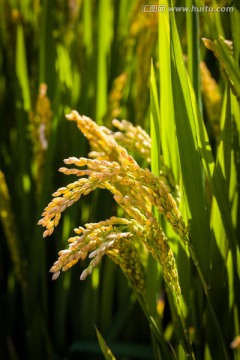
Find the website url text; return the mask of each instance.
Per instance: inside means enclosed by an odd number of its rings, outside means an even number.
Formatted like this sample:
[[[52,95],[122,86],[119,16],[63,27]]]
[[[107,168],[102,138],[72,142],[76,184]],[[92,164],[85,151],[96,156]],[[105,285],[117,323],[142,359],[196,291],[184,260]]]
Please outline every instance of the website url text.
[[[232,7],[221,7],[201,6],[196,6],[192,5],[191,7],[185,6],[187,7],[168,7],[165,5],[142,5],[141,13],[142,12],[152,12],[156,13],[157,12],[163,12],[167,11],[172,12],[233,12],[234,8]]]

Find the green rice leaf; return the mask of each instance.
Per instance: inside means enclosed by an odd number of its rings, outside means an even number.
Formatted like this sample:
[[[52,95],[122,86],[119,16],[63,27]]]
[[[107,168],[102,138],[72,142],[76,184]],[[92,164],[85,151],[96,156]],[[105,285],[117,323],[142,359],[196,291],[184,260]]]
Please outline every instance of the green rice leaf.
[[[180,158],[184,188],[188,203],[191,216],[190,232],[195,252],[205,277],[208,278],[210,260],[209,255],[210,226],[209,226],[207,205],[205,200],[204,181],[200,154],[198,149],[197,138],[195,123],[195,117],[189,88],[187,75],[183,60],[182,52],[174,17],[172,13],[170,13],[172,53],[172,66],[173,98],[177,136]]]
[[[110,53],[110,49],[113,33],[112,27],[113,25],[113,15],[112,8],[110,0],[99,0],[98,17],[98,50],[97,73],[97,82],[96,105],[96,119],[99,124],[103,123],[102,122],[102,118],[105,114],[107,109],[107,96],[108,74],[108,62]]]
[[[95,327],[99,343],[100,346],[105,359],[106,360],[114,360],[116,359],[107,345],[104,339],[101,334],[97,328],[98,327]]]
[[[170,43],[170,34],[169,15],[167,11],[165,12],[159,13],[159,42],[158,46],[159,50],[159,64],[160,86],[160,114],[159,123],[162,152],[164,163],[170,168],[171,168],[175,178],[178,182],[179,168],[179,158],[177,142],[175,134],[176,134],[176,129],[174,119],[174,112],[172,88]],[[166,0],[161,3],[166,6],[168,5]]]
[[[150,88],[150,107],[151,105],[150,118],[151,140],[152,141],[151,148],[151,168],[153,173],[157,175],[159,174],[160,168],[160,157],[161,149],[160,134],[159,123],[160,115],[159,108],[158,93],[157,89],[155,73],[153,65],[153,63],[151,63],[151,67]]]
[[[199,63],[200,54],[199,43],[199,16],[198,12],[186,12],[187,28],[187,40],[188,52],[187,63],[188,73],[196,95],[196,97],[200,102],[200,94]],[[187,5],[190,6],[194,5],[194,0],[187,0]]]
[[[23,107],[26,112],[30,110],[31,105],[30,100],[30,91],[29,86],[28,71],[26,55],[25,40],[24,38],[23,27],[20,23],[17,28],[16,50],[16,73],[20,87],[21,87],[22,93],[23,103]]]
[[[199,111],[195,102],[195,97],[191,86],[189,82],[189,87],[193,105],[195,103],[194,110],[195,108],[195,115],[197,134],[196,132],[199,150],[202,160],[205,172],[211,185],[212,191],[217,201],[225,231],[231,248],[234,253],[236,253],[237,240],[236,237],[231,218],[230,204],[228,198],[226,183],[223,169],[219,162],[215,166],[215,163],[209,141],[208,136]],[[237,265],[238,271],[240,275],[239,265]]]

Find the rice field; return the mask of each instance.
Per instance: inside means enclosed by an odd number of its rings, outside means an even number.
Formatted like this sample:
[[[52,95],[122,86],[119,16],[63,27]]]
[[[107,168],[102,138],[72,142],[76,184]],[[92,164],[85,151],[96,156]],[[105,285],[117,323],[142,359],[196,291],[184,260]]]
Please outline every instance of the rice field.
[[[0,285],[0,358],[14,360],[48,359],[135,360],[240,360],[240,197],[240,9],[238,0],[118,0],[32,0],[1,0],[0,6]]]

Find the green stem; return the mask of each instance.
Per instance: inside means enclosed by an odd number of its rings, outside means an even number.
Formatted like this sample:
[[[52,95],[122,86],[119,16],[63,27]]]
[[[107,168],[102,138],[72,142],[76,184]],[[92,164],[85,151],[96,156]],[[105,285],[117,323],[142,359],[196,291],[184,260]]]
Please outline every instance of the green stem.
[[[163,359],[166,360],[171,360],[175,359],[176,360],[176,358],[174,352],[172,355],[172,349],[171,347],[171,353],[167,347],[166,348],[166,343],[160,331],[154,318],[149,313],[145,303],[143,299],[133,288],[135,294],[137,298],[138,302],[142,309],[147,319],[148,319],[152,335],[154,338],[154,342],[157,340],[159,343],[163,352]],[[160,355],[158,350],[158,359]],[[154,348],[155,352],[156,354],[156,348],[155,350]]]
[[[190,359],[195,360],[195,357],[190,340],[188,336],[188,332],[182,311],[179,301],[178,299],[177,301],[177,306],[179,310],[179,314],[181,322],[181,323],[183,330],[185,341],[187,347],[188,353],[185,355]]]
[[[219,341],[223,351],[224,357],[226,360],[230,360],[227,352],[223,335],[215,312],[214,309],[209,292],[209,287],[205,279],[201,269],[196,255],[194,250],[190,239],[189,238],[188,247],[189,251],[193,261],[197,269],[200,278],[203,285],[204,290],[208,303],[211,315],[215,325],[218,336]]]

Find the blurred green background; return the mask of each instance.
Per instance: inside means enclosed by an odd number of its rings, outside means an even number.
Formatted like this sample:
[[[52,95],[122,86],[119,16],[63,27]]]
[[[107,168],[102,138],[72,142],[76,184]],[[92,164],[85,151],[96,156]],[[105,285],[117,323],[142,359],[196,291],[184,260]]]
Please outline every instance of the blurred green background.
[[[79,265],[53,283],[48,270],[57,257],[57,252],[65,247],[72,228],[88,221],[100,221],[114,214],[115,208],[110,195],[105,192],[93,193],[69,210],[53,236],[47,240],[42,238],[42,229],[36,225],[44,208],[50,200],[52,192],[68,181],[57,170],[63,163],[63,159],[70,156],[86,156],[89,149],[86,141],[79,131],[65,119],[65,114],[74,109],[106,125],[110,125],[113,118],[125,118],[145,126],[149,97],[148,79],[150,68],[150,58],[154,52],[157,32],[156,14],[143,16],[141,12],[141,2],[128,0],[115,1],[61,0],[23,0],[17,1],[0,1],[0,159],[1,183],[0,272],[1,293],[0,302],[0,359],[8,359],[95,359],[102,358],[96,337],[94,325],[112,342],[117,340],[130,343],[124,347],[138,358],[151,355],[148,326],[121,272],[113,263],[106,259],[90,278],[83,282],[78,279],[85,265]],[[142,344],[143,348],[138,349],[137,345]]]
[[[94,325],[98,327],[118,359],[154,359],[148,323],[119,268],[106,258],[86,281],[82,282],[78,279],[86,264],[80,263],[61,276],[56,282],[52,282],[49,270],[56,258],[59,250],[65,248],[68,237],[72,235],[72,229],[87,222],[97,222],[116,214],[116,207],[110,194],[105,191],[94,192],[66,211],[59,226],[48,240],[42,238],[42,230],[37,224],[43,210],[50,200],[52,192],[75,178],[66,178],[56,170],[63,165],[63,158],[86,156],[89,150],[87,141],[73,124],[66,121],[65,114],[74,109],[104,125],[112,128],[111,122],[113,118],[126,119],[150,132],[150,68],[152,58],[155,69],[159,69],[158,52],[158,12],[142,12],[142,6],[153,2],[145,0],[0,0],[0,248],[0,359],[102,359]],[[224,90],[227,80],[220,73],[218,63],[212,52],[205,50],[200,37],[218,38],[219,33],[239,44],[240,22],[239,11],[235,8],[235,14],[225,13],[211,17],[207,12],[201,15],[181,13],[176,14],[177,27],[190,78],[208,131],[212,152],[216,156],[219,143],[221,106],[224,96],[231,96]],[[227,335],[228,345],[239,328],[239,316],[238,311],[239,291],[223,297],[224,291],[228,291],[228,281],[237,288],[237,269],[225,269],[229,273],[223,290],[220,283],[222,276],[216,283],[214,299],[220,296],[221,300],[217,309],[218,314],[226,310],[224,319],[232,317],[227,326],[235,325],[235,330]],[[201,310],[205,308],[204,292],[194,276],[191,303],[194,299],[194,306],[189,311],[196,324],[200,324],[201,335],[196,342],[199,349],[205,335],[204,321]],[[224,230],[219,225],[221,217],[215,204],[217,222],[213,226],[217,240],[224,238],[221,255],[217,246],[212,251],[219,255],[215,263],[222,264],[222,259],[228,251]],[[235,117],[233,123],[235,134],[235,155],[239,157],[239,105],[233,104],[233,116],[227,109],[226,101],[223,108],[229,118]],[[166,302],[162,324],[167,340],[171,338],[173,330],[170,313],[170,305]],[[239,199],[230,194],[235,207],[233,226],[236,235],[239,230]],[[204,59],[217,82],[209,83],[210,76],[202,63],[201,73],[197,66],[200,58]],[[215,1],[179,1],[174,5],[208,5]],[[206,196],[211,203],[212,195],[209,184],[206,180]],[[195,271],[182,266],[182,277]],[[199,350],[199,359],[209,352],[204,347]],[[222,7],[235,3],[223,0],[218,2]],[[239,192],[239,171],[234,182]],[[235,55],[239,62],[239,45],[235,46]],[[186,276],[185,293],[190,281]],[[203,88],[201,97],[200,84],[201,74]],[[229,358],[240,359],[239,353]],[[218,269],[212,275],[217,279]],[[227,156],[233,156],[230,149]],[[212,334],[208,334],[213,344]]]

